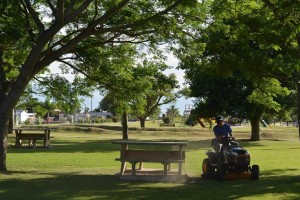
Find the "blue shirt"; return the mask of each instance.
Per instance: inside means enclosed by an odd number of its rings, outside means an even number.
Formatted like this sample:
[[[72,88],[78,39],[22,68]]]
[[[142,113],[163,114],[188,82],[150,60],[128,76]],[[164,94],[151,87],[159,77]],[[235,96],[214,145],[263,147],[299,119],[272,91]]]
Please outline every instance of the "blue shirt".
[[[213,131],[216,137],[222,136],[229,137],[231,135],[232,131],[231,127],[227,124],[224,124],[221,126],[218,125],[214,126]]]

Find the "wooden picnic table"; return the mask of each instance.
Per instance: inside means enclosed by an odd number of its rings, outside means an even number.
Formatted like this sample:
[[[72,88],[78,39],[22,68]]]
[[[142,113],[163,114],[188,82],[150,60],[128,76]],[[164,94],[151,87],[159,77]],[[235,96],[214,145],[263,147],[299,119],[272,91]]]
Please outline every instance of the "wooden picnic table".
[[[171,168],[171,163],[178,163],[178,174],[182,176],[182,166],[185,161],[185,154],[184,147],[188,145],[188,143],[184,141],[142,141],[122,140],[117,141],[112,141],[113,144],[121,144],[120,157],[115,159],[117,161],[121,161],[121,167],[120,174],[123,175],[126,169],[126,164],[127,162],[131,163],[132,167],[132,174],[135,175],[136,173],[136,163],[140,163],[139,169],[142,170],[143,166],[143,162],[153,162],[162,163],[164,166],[164,175],[167,175],[167,173]],[[176,150],[157,150],[157,146],[176,146],[179,148]],[[141,146],[141,147],[146,146],[152,146],[152,148],[143,149],[129,148],[136,145]]]
[[[13,129],[15,132],[16,137],[15,142],[15,147],[22,147],[23,140],[28,140],[28,145],[31,147],[35,148],[36,146],[36,140],[43,140],[44,147],[50,147],[50,135],[51,129],[47,128],[39,129],[41,128],[17,128]]]

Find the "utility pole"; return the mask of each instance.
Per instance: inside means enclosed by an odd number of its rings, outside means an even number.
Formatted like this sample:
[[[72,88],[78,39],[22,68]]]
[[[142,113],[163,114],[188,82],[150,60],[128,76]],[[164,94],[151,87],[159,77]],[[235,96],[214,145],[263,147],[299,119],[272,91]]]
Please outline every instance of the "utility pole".
[[[92,104],[93,94],[91,97],[91,113],[92,111]]]

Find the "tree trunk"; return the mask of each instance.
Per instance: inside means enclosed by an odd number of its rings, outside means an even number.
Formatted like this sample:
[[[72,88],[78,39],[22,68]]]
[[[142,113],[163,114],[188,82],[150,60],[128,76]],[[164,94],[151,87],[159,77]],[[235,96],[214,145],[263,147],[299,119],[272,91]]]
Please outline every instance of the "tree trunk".
[[[145,123],[146,119],[144,117],[140,117],[139,119],[141,128],[145,128]]]
[[[1,172],[5,172],[7,171],[6,162],[7,146],[7,134],[1,133],[0,134],[0,139],[1,143],[0,148],[0,170]],[[1,132],[3,131],[5,130],[1,130]]]
[[[7,151],[8,139],[8,132],[9,120],[9,116],[2,115],[1,111],[0,114],[1,117],[0,120],[0,172],[5,172],[7,171],[6,160]]]
[[[298,114],[298,120],[297,118],[298,122],[298,125],[299,139],[300,142],[300,82],[299,80],[297,85],[298,87],[298,96],[297,100]]]
[[[7,153],[8,137],[8,133],[13,126],[12,121],[12,116],[13,110],[18,100],[25,88],[28,84],[26,77],[20,76],[15,83],[9,86],[11,89],[0,87],[0,171],[2,172],[6,172],[7,170],[6,161]],[[2,86],[1,83],[0,86]]]
[[[251,139],[249,140],[254,141],[259,141],[260,139],[261,134],[260,133],[260,124],[261,116],[256,116],[258,117],[255,117],[251,119],[250,118],[251,128]]]
[[[12,113],[13,114],[11,114],[9,122],[8,133],[11,134],[13,133],[14,123],[15,125],[14,118],[14,109]]]
[[[128,139],[128,127],[127,114],[125,110],[122,115],[122,131],[123,139]]]

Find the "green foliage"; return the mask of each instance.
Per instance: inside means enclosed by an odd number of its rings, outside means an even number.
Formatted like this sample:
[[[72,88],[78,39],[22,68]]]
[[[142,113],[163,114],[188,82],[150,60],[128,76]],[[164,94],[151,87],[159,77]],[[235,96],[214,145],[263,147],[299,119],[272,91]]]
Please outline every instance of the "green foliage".
[[[64,1],[60,0],[56,1],[43,0],[33,1],[5,0],[0,2],[0,37],[1,41],[0,50],[0,114],[1,118],[0,127],[1,141],[3,148],[0,152],[0,171],[6,171],[6,135],[11,114],[13,109],[29,83],[33,79],[39,74],[45,73],[48,66],[57,61],[86,76],[95,74],[97,78],[102,71],[107,73],[111,80],[120,81],[119,85],[126,85],[131,78],[130,73],[125,79],[126,69],[114,70],[115,65],[107,65],[109,70],[105,71],[98,70],[99,64],[91,65],[78,67],[77,64],[88,63],[83,60],[93,54],[97,57],[99,51],[108,49],[108,52],[112,52],[122,44],[142,44],[153,50],[158,48],[159,44],[173,42],[187,32],[184,23],[189,21],[196,16],[197,0],[184,1],[180,0],[172,1],[130,1],[126,0],[120,1],[111,0],[107,1]],[[126,57],[121,55],[119,60],[117,56],[108,54],[105,58],[119,61]],[[65,93],[74,95],[79,93],[62,88]],[[74,105],[78,104],[78,99],[72,99],[70,104]],[[64,109],[68,112],[74,108],[64,105]],[[102,84],[107,86],[111,83],[104,79]],[[88,52],[89,56],[84,56],[84,51]],[[102,79],[97,79],[96,81],[101,83]],[[105,61],[101,69],[105,68]],[[121,107],[126,107],[123,102]]]
[[[178,82],[174,74],[166,75],[162,71],[168,67],[165,64],[152,61],[144,61],[143,63],[135,65],[126,65],[118,66],[127,72],[126,73],[120,72],[118,82],[115,86],[115,80],[111,80],[111,86],[106,88],[108,91],[100,103],[101,109],[110,111],[111,112],[122,113],[125,109],[130,114],[139,119],[143,119],[156,113],[159,106],[175,101],[179,94],[174,91],[178,86]],[[127,81],[122,82],[123,78]],[[121,79],[122,86],[119,82]]]
[[[297,54],[299,55],[299,50],[293,44],[296,40],[286,42],[290,34],[290,26],[284,26],[283,22],[277,19],[277,14],[270,6],[267,10],[263,2],[247,0],[238,2],[232,1],[213,1],[207,14],[208,18],[207,25],[204,25],[202,34],[195,42],[186,44],[182,42],[182,48],[177,51],[182,61],[181,68],[185,69],[187,74],[188,82],[191,86],[191,96],[198,98],[197,107],[194,112],[202,116],[211,117],[217,114],[225,114],[242,117],[248,117],[259,116],[261,112],[273,113],[278,112],[284,108],[284,104],[280,105],[279,99],[290,98],[289,94],[295,87],[290,84],[288,89],[287,77],[293,77],[299,69],[299,60]],[[291,6],[292,2],[288,2],[290,3],[277,5],[275,6]],[[299,79],[290,78],[292,82]]]
[[[254,89],[251,95],[247,97],[247,100],[251,103],[258,105],[265,108],[265,110],[275,111],[277,112],[281,110],[281,106],[277,101],[276,103],[275,98],[278,96],[284,96],[288,98],[289,98],[289,94],[291,93],[287,88],[283,88],[280,84],[280,83],[277,79],[265,78],[261,80],[261,81],[257,88]]]
[[[172,118],[179,117],[180,115],[179,109],[177,107],[176,109],[174,105],[170,106],[172,107],[167,108],[166,115]]]
[[[26,125],[30,125],[34,123],[33,119],[29,118],[25,120],[24,124]]]

